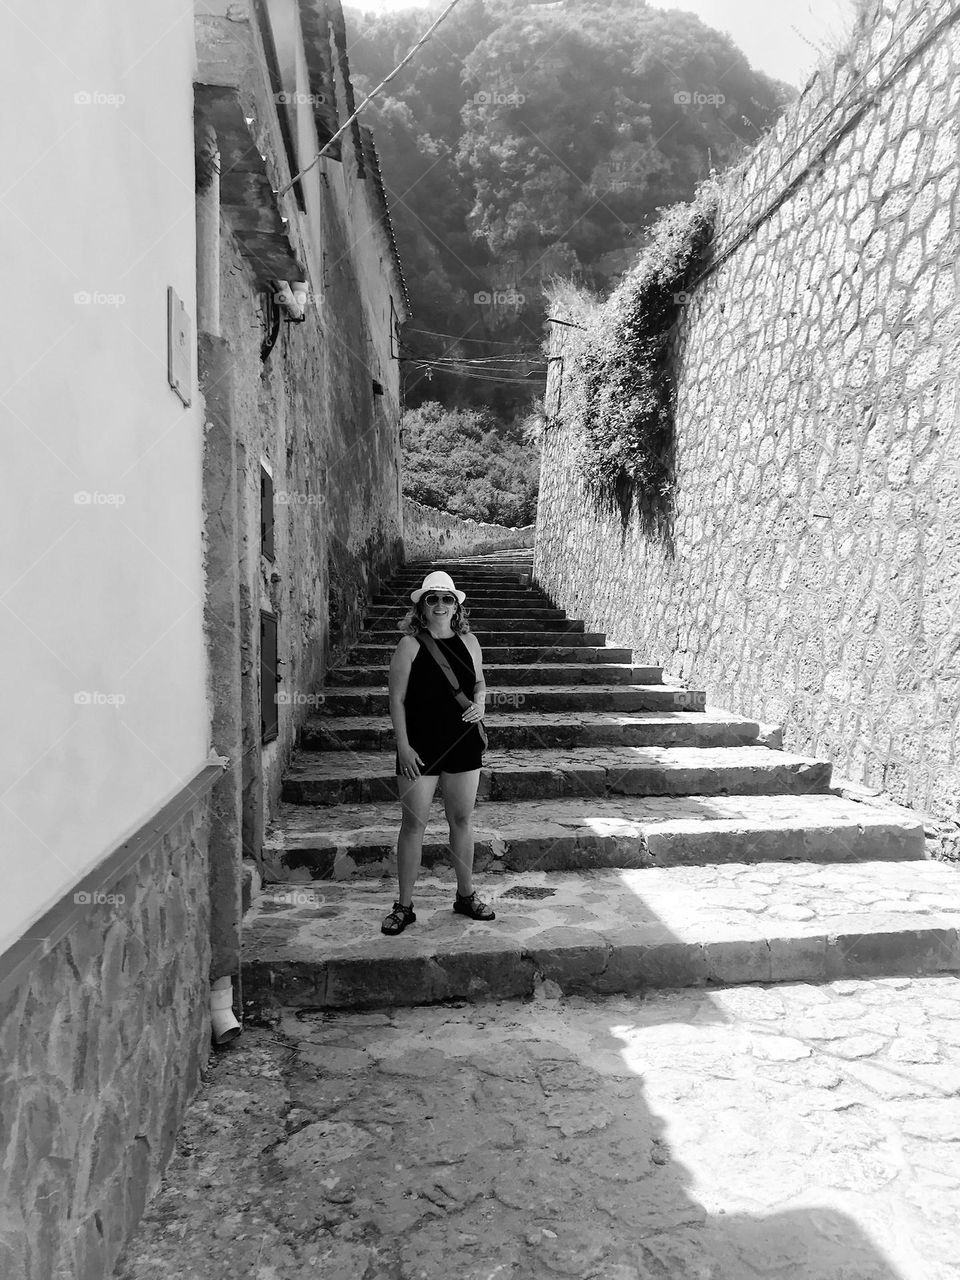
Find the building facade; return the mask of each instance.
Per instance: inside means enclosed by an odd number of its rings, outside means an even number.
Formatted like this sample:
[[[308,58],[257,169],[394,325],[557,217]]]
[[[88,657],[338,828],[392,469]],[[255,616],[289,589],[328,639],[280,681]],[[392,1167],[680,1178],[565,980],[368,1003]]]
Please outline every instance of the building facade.
[[[0,916],[0,1273],[12,1280],[106,1277],[161,1174],[210,1045],[210,986],[239,972],[242,861],[259,859],[261,834],[279,800],[281,774],[328,665],[355,635],[367,596],[401,558],[397,333],[407,302],[371,135],[350,127],[324,158],[292,183],[354,109],[341,6],[312,0],[200,1],[192,15],[168,0],[127,17],[100,0],[80,11],[31,8],[7,24],[0,59],[10,101],[35,102],[28,130],[9,117],[4,133],[9,164],[0,216],[11,274],[0,404],[12,465],[5,469],[8,555],[0,615],[9,679],[0,812],[9,880]]]

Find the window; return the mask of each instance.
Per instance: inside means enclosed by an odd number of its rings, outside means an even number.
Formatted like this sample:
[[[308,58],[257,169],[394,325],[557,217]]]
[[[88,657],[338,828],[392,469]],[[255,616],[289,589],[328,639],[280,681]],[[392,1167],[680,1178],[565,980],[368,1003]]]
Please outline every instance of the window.
[[[278,731],[277,683],[279,683],[277,649],[277,616],[262,610],[260,616],[260,675],[261,741],[265,744],[277,738]]]
[[[271,563],[275,560],[274,537],[274,500],[273,481],[272,476],[261,463],[260,474],[260,492],[261,500],[260,504],[261,520],[261,552]]]

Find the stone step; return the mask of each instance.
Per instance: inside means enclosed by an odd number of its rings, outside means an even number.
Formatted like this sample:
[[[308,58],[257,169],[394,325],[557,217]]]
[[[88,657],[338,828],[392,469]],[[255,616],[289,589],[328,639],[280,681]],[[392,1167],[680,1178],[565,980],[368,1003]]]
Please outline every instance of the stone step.
[[[493,572],[478,568],[469,570],[443,569],[453,578],[456,588],[467,591],[484,588],[497,589],[510,589],[543,590],[532,578],[532,569],[528,566],[519,565],[507,572]],[[378,585],[381,591],[389,592],[406,590],[408,592],[421,587],[426,573],[419,572],[411,574],[394,575],[388,580]]]
[[[470,622],[471,628],[483,642],[488,637],[494,637],[489,643],[546,644],[553,643],[556,637],[574,633],[579,635],[577,643],[597,643],[586,640],[584,621],[560,618],[541,628],[529,619],[503,617],[475,620],[471,617]],[[358,638],[358,642],[377,642],[372,638],[384,632],[396,637],[401,618],[398,613],[392,617],[382,616],[366,619],[364,628]],[[512,633],[519,633],[532,639],[517,639]],[[605,635],[598,643],[605,643]],[[589,633],[593,635],[603,635],[603,633]]]
[[[514,584],[503,586],[492,585],[470,588],[467,603],[478,601],[492,604],[504,602],[539,605],[547,607],[556,607],[547,595],[538,588],[522,587]],[[421,584],[402,583],[396,586],[388,585],[373,597],[372,604],[376,606],[401,604],[410,605],[409,595],[414,589],[418,589]],[[467,590],[458,583],[458,589]]]
[[[497,706],[495,690],[507,686],[525,685],[574,686],[601,684],[618,685],[647,685],[661,684],[663,668],[650,666],[634,666],[628,663],[580,664],[538,663],[519,665],[489,663],[484,654],[484,667],[486,682],[491,691],[488,695],[487,706]],[[328,687],[360,686],[375,687],[381,683],[386,686],[387,667],[362,667],[345,665],[327,673]]]
[[[701,713],[684,711],[619,713],[613,712],[568,713],[524,712],[513,713],[501,707],[487,718],[487,729],[494,734],[498,749],[533,749],[585,747],[591,745],[716,747],[754,744],[761,731],[759,723],[707,705]],[[331,751],[396,751],[392,725],[389,715],[345,717],[313,715],[302,726],[299,744],[302,750]]]
[[[584,631],[582,622],[544,631],[523,629],[523,625],[506,629],[489,629],[484,626],[471,627],[480,640],[483,648],[496,645],[516,647],[605,647],[606,637],[604,633]],[[358,638],[358,645],[386,645],[395,646],[400,634],[396,619],[393,624],[385,623],[361,632]]]
[[[484,666],[497,665],[559,663],[569,664],[632,663],[632,649],[624,647],[589,646],[572,643],[566,645],[483,645]],[[346,660],[350,666],[388,667],[397,644],[388,645],[360,644],[350,651]]]
[[[567,996],[750,983],[801,982],[960,971],[960,908],[955,867],[935,861],[874,861],[855,863],[698,866],[499,875],[477,885],[498,912],[495,922],[474,922],[452,913],[453,881],[421,877],[413,900],[418,919],[398,938],[380,934],[380,921],[393,902],[394,884],[362,880],[313,887],[293,886],[262,894],[246,918],[242,967],[244,997],[259,1003],[321,1008],[366,1008],[531,996],[540,980],[553,980]]]
[[[456,579],[457,572],[466,579],[507,579],[519,573],[533,573],[533,556],[519,556],[513,559],[498,561],[494,560],[464,559],[442,561],[422,561],[399,568],[390,575],[389,581],[404,580],[414,580],[419,584],[428,573],[435,570],[445,572]]]
[[[705,691],[662,684],[644,685],[593,685],[582,687],[524,685],[510,687],[508,701],[504,690],[497,699],[498,708],[508,707],[529,712],[587,712],[601,710],[635,711],[670,710],[702,711],[705,704]],[[389,698],[385,687],[332,688],[327,685],[316,696],[327,714],[336,716],[389,714]],[[492,704],[497,691],[489,684],[488,701]]]
[[[477,798],[495,800],[540,800],[552,797],[604,797],[610,795],[711,795],[727,792],[740,795],[824,793],[830,785],[832,763],[756,745],[724,748],[596,747],[565,750],[487,751]],[[396,797],[395,757],[391,753],[335,752],[327,754],[297,754],[284,779],[282,799],[288,802],[323,806],[386,800]]]
[[[729,862],[752,863],[787,861],[922,860],[925,856],[924,826],[914,812],[896,807],[876,807],[826,794],[814,795],[647,797],[480,803],[474,815],[476,873],[500,870],[518,872],[572,870],[596,867],[659,867]],[[396,876],[396,845],[401,811],[395,801],[317,809],[289,804],[282,806],[274,832],[264,840],[264,854],[277,880],[347,879],[356,876]],[[448,831],[441,800],[436,798],[423,843],[424,867],[448,864]]]
[[[541,625],[543,630],[556,630],[559,625],[568,621],[563,610],[540,606],[522,606],[489,604],[489,606],[469,606],[469,621],[472,630],[478,630],[481,624],[494,622],[507,628],[513,623],[521,624],[525,629],[539,629]],[[368,607],[364,614],[364,626],[368,629],[376,629],[381,623],[398,622],[404,616],[408,606],[395,605],[378,610]]]

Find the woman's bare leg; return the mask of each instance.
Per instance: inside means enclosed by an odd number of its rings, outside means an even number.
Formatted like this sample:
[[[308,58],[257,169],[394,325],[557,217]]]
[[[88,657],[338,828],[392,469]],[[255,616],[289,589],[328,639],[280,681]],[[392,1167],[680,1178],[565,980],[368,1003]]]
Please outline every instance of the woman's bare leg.
[[[477,769],[458,773],[443,773],[443,801],[449,828],[451,858],[457,878],[458,890],[462,896],[469,896],[473,891],[472,877],[474,850],[474,837],[472,819],[481,770]]]
[[[399,891],[399,902],[409,907],[421,862],[423,837],[429,816],[430,807],[439,779],[436,775],[422,775],[413,779],[397,777],[398,793],[402,809],[402,819],[397,848]]]

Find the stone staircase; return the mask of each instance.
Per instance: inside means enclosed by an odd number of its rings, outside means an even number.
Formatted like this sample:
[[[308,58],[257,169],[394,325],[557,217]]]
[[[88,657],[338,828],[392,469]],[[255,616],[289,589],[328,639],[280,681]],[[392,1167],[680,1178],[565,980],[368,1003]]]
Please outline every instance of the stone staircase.
[[[909,809],[845,799],[831,785],[831,763],[781,751],[777,733],[707,703],[704,691],[679,686],[563,613],[533,583],[530,551],[443,564],[466,595],[471,624],[483,646],[490,740],[475,813],[477,886],[498,911],[495,923],[469,922],[451,912],[454,887],[439,792],[424,844],[424,868],[413,898],[419,919],[398,938],[384,937],[378,924],[395,897],[395,847],[399,820],[386,672],[410,592],[436,564],[406,566],[372,603],[359,643],[322,691],[322,711],[306,725],[284,786],[282,811],[263,848],[271,883],[245,916],[243,981],[245,1002],[336,1008],[521,996],[550,981],[567,994],[634,991],[646,988],[828,979],[960,970],[960,898],[956,868],[928,858],[921,817]]]

